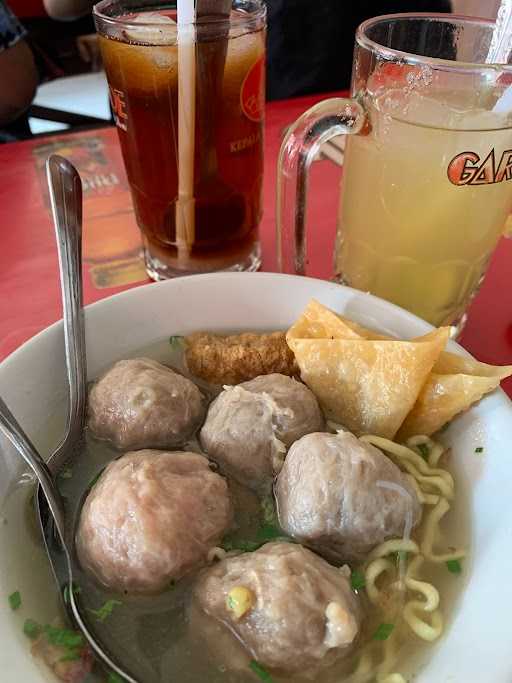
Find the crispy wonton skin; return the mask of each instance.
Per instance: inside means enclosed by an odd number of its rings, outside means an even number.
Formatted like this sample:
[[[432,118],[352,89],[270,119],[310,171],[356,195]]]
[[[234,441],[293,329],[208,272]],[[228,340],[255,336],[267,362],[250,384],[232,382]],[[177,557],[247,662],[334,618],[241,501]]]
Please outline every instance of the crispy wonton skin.
[[[298,339],[288,334],[287,341],[294,353],[301,372],[301,378],[312,390],[319,400],[328,418],[340,423],[357,435],[373,434],[392,439],[416,401],[419,393],[448,339],[448,329],[442,328],[414,341],[350,339]]]
[[[382,340],[392,340],[392,337],[380,334],[364,327],[353,321],[335,313],[312,298],[298,320],[288,329],[287,337],[326,339],[359,339]]]
[[[499,385],[500,381],[512,374],[512,366],[495,366],[481,363],[473,359],[442,351],[419,394],[416,402],[398,433],[398,437],[402,440],[417,434],[431,435],[459,413],[465,410]],[[312,300],[296,323],[290,329],[288,335],[310,338],[377,340],[391,340],[391,337],[379,334],[339,315],[334,313],[317,302]]]
[[[416,403],[404,422],[398,433],[398,440],[403,441],[414,435],[432,435],[459,413],[469,408],[486,394],[498,387],[500,382],[500,377],[474,376],[463,374],[442,375],[432,372],[421,392]]]
[[[469,408],[486,394],[497,388],[502,380],[512,374],[512,366],[493,366],[445,351],[441,355],[420,394],[416,404],[404,422],[399,432],[400,439],[406,439],[413,435],[420,434],[432,435],[459,413]]]

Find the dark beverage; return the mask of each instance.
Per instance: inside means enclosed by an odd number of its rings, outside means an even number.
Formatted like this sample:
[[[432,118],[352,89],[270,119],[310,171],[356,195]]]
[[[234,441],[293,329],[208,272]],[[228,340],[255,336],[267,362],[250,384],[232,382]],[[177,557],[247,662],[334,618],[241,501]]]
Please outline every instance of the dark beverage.
[[[178,196],[178,52],[176,27],[170,20],[176,15],[168,11],[159,15],[165,18],[153,27],[127,23],[135,18],[141,22],[145,13],[127,15],[114,21],[128,20],[123,32],[106,30],[97,19],[104,62],[123,155],[138,223],[143,235],[148,272],[157,279],[183,273],[230,269],[255,269],[259,265],[258,226],[261,215],[261,197],[263,170],[264,60],[265,48],[264,19],[244,26],[245,12],[232,11],[229,41],[206,24],[197,28],[195,51],[196,57],[196,101],[193,193],[195,201],[193,238],[189,242],[185,257],[177,248],[176,203]],[[219,57],[224,62],[223,50],[225,55],[224,68],[215,84]],[[154,12],[145,15],[154,20]]]

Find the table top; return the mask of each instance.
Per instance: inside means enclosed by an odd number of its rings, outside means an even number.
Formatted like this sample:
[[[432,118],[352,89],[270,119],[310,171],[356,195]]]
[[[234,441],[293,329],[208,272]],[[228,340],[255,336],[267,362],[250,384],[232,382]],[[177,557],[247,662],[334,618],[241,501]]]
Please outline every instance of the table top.
[[[57,256],[45,179],[44,163],[48,154],[57,152],[71,159],[82,175],[84,186],[84,300],[89,303],[148,281],[139,256],[140,241],[131,206],[131,200],[114,127],[77,132],[0,146],[0,224],[2,228],[2,248],[0,252],[0,360],[38,332],[61,317],[61,310]],[[471,306],[468,322],[460,340],[461,344],[480,361],[498,364],[512,364],[512,240],[502,239],[494,255],[480,292]],[[332,274],[332,257],[341,170],[329,161],[320,161],[314,164],[311,177],[308,213],[311,239],[308,275],[328,279]],[[277,158],[283,130],[307,108],[323,97],[316,96],[270,103],[267,107],[264,194],[264,213],[261,226],[263,270],[274,272],[277,268],[275,250],[275,191]],[[512,378],[503,382],[503,387],[512,397]]]

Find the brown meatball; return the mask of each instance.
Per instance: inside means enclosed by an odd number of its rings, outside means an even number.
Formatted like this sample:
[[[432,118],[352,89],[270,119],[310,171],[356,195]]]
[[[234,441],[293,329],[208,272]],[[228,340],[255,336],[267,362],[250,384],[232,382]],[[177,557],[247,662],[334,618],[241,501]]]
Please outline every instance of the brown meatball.
[[[77,534],[77,553],[82,566],[89,571],[103,584],[112,590],[144,593],[158,591],[168,586],[170,582],[205,563],[209,550],[219,542],[232,522],[232,510],[227,484],[222,477],[211,470],[207,458],[195,453],[145,450],[137,452],[130,452],[108,465],[88,496],[82,509]]]
[[[358,439],[348,431],[336,434],[322,433],[309,434],[296,442],[291,448],[277,480],[275,490],[280,524],[284,531],[334,561],[359,562],[375,547],[389,538],[403,537],[408,521],[413,527],[421,517],[421,507],[414,489],[408,478],[391,460],[375,447]]]
[[[282,674],[309,673],[333,663],[350,652],[359,632],[361,620],[361,610],[358,597],[351,589],[347,571],[335,568],[310,551],[298,545],[284,542],[275,542],[267,544],[255,552],[227,558],[203,572],[194,591],[194,603],[216,622],[224,624],[261,665]],[[242,592],[248,599],[242,610],[238,609],[237,597]],[[231,668],[231,659],[223,664]]]
[[[194,383],[165,366],[151,359],[140,358],[116,362],[94,385],[89,394],[89,427],[97,437],[112,441],[118,449],[167,448],[184,444],[200,423],[204,410],[203,396]]]
[[[303,435],[324,428],[324,419],[314,394],[303,383],[276,373],[261,376],[237,386],[226,388],[210,406],[206,420],[200,433],[201,444],[210,457],[237,480],[255,489],[270,488],[274,474],[280,469],[286,448]]]

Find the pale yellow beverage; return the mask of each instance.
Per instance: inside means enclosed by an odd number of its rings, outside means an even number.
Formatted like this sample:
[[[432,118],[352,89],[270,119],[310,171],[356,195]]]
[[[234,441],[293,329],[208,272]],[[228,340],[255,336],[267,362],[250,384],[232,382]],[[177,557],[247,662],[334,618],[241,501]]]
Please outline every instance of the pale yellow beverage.
[[[383,100],[374,99],[366,104],[371,124],[370,134],[348,136],[335,258],[335,270],[337,279],[358,289],[370,292],[406,308],[435,325],[456,323],[477,289],[491,253],[504,229],[512,204],[512,124],[491,111],[472,109],[474,103],[464,103],[455,92],[450,95],[450,106],[419,95],[408,99],[407,106],[388,92]]]

